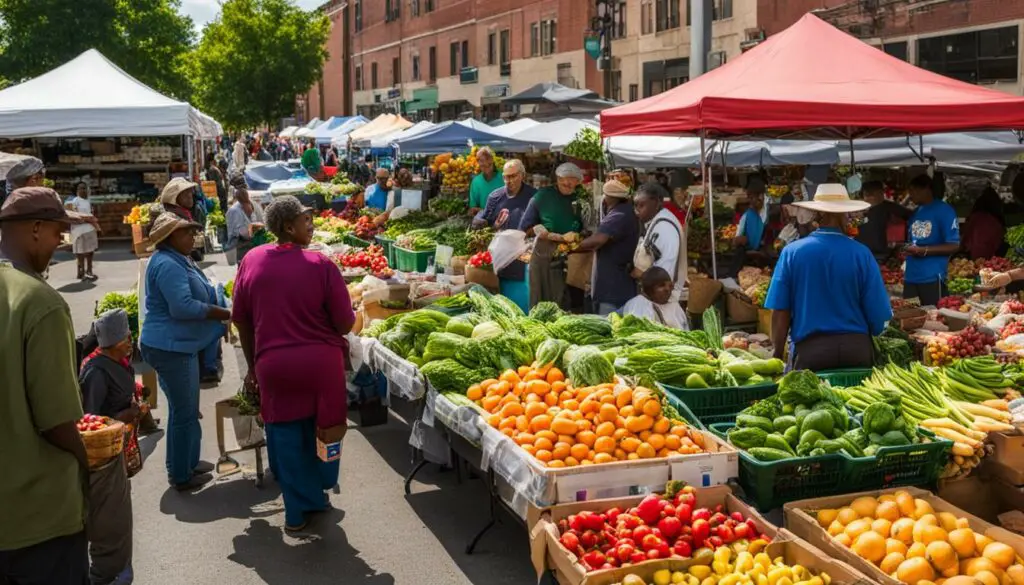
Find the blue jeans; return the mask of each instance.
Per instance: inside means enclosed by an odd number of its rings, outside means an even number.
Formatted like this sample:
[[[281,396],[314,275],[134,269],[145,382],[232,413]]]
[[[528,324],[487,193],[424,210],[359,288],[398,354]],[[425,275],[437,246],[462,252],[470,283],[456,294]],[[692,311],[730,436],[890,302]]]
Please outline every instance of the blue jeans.
[[[203,374],[214,373],[218,373],[219,369],[219,364],[221,353],[221,338],[218,337],[208,346],[200,351],[199,356],[201,363],[201,369]]]
[[[143,360],[155,369],[162,389],[168,402],[169,418],[167,429],[166,466],[170,481],[175,484],[187,482],[193,476],[193,470],[199,462],[201,439],[202,434],[198,416],[199,412],[199,360],[197,354],[189,354],[156,349],[143,344],[140,349]]]
[[[298,526],[305,522],[305,514],[325,510],[329,502],[326,492],[338,483],[340,461],[326,462],[320,460],[317,454],[315,420],[311,418],[281,423],[266,423],[265,428],[268,453],[271,470],[282,491],[285,508],[285,523],[289,526]]]
[[[621,305],[616,305],[611,303],[601,302],[598,305],[597,314],[601,316],[607,316],[612,313],[616,312]]]

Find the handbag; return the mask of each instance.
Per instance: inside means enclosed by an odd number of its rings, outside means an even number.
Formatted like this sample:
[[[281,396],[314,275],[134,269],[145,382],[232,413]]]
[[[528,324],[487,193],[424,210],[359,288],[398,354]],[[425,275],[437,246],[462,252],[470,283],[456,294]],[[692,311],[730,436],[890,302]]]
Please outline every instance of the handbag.
[[[654,229],[657,224],[663,222],[667,222],[675,228],[674,224],[666,218],[662,218],[654,221],[648,229],[644,237],[641,238],[634,253],[633,266],[641,272],[644,272],[653,266],[661,257],[661,253],[655,245],[653,241]],[[677,255],[676,268],[671,275],[674,280],[677,276],[680,258]],[[682,241],[682,234],[679,233],[680,241]]]

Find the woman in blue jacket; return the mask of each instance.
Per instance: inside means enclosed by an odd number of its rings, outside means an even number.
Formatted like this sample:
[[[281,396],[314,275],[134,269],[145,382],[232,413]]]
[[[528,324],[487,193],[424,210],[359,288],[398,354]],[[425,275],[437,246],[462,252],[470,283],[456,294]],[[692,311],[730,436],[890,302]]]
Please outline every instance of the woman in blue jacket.
[[[140,339],[140,351],[145,362],[154,368],[169,405],[169,420],[167,431],[166,465],[170,483],[180,491],[194,489],[211,480],[212,465],[200,466],[199,384],[200,380],[199,352],[225,333],[223,322],[230,319],[230,311],[218,305],[216,292],[189,256],[195,233],[202,226],[171,213],[163,213],[155,221],[150,237],[156,251],[149,260],[145,283],[145,314]]]

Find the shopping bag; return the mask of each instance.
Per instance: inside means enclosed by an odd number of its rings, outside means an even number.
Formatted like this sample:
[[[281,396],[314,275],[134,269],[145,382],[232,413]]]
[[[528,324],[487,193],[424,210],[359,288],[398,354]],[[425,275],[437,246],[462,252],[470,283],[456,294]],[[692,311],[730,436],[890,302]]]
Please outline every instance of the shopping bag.
[[[497,273],[510,264],[528,249],[526,242],[526,235],[523,231],[517,230],[504,230],[495,235],[490,244],[488,249],[491,253],[493,269]]]
[[[594,258],[594,252],[587,252],[583,253],[568,254],[567,265],[567,269],[566,284],[585,291],[590,289]]]

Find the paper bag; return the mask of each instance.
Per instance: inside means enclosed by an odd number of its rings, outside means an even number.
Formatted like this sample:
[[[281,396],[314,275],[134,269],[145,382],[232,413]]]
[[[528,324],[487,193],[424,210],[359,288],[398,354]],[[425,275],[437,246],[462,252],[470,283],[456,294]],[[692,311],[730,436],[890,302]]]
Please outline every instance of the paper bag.
[[[594,260],[594,252],[569,254],[567,261],[567,271],[566,284],[587,291],[590,289]]]

